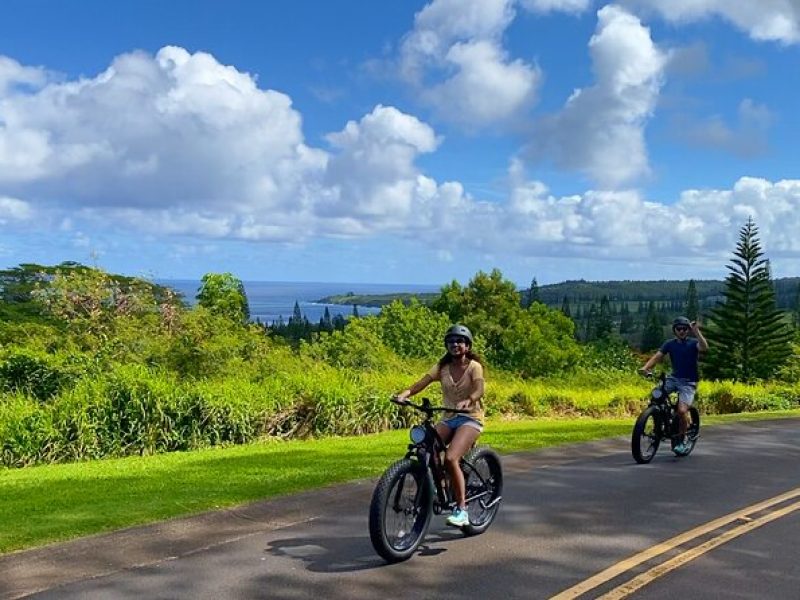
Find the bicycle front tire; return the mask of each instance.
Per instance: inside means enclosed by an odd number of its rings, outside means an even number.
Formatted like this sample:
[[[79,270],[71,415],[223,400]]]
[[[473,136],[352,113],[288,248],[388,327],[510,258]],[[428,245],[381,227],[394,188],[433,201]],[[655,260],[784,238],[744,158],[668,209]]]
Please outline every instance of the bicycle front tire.
[[[372,544],[377,553],[388,562],[392,563],[406,560],[412,556],[421,543],[427,531],[432,513],[433,485],[427,470],[417,463],[409,459],[403,459],[390,466],[378,481],[371,500],[369,516],[369,531]]]
[[[640,464],[646,464],[650,462],[656,454],[660,441],[660,414],[658,408],[654,406],[649,406],[638,417],[633,429],[631,442],[632,454],[636,462]]]

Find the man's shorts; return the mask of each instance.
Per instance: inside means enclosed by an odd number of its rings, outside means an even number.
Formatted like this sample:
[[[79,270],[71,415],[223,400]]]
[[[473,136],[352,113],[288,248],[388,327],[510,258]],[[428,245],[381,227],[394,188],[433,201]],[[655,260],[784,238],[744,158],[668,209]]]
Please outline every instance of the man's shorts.
[[[696,394],[697,382],[692,382],[686,379],[669,376],[666,380],[665,385],[665,391],[669,393],[678,392],[678,400],[688,406],[692,406]]]
[[[467,426],[476,429],[481,433],[483,429],[483,426],[481,422],[466,415],[459,414],[441,421],[441,422],[454,431],[461,426]]]

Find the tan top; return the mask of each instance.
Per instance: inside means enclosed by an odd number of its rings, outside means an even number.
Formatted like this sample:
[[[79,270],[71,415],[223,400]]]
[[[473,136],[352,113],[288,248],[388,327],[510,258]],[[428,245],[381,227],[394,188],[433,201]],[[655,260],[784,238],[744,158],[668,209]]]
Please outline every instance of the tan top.
[[[454,380],[450,373],[451,363],[440,368],[438,364],[434,365],[428,374],[432,379],[440,381],[443,395],[443,405],[448,408],[455,408],[459,402],[466,400],[475,389],[476,382],[484,379],[483,368],[481,364],[475,360],[471,360],[463,374],[458,381]],[[483,423],[484,417],[482,398],[471,402],[469,416]],[[447,419],[455,413],[445,413]]]

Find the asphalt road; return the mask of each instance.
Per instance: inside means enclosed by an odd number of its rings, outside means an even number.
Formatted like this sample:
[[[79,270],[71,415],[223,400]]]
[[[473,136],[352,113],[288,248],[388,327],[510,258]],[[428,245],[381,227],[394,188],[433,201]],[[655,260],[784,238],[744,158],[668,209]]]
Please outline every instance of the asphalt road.
[[[367,512],[373,481],[366,481],[207,515],[31,551],[0,558],[0,598],[34,597],[66,599],[151,598],[259,598],[332,600],[342,598],[551,598],[579,585],[584,586],[559,598],[610,598],[759,599],[800,599],[800,435],[800,419],[717,426],[705,429],[692,456],[678,459],[664,446],[650,465],[636,465],[630,455],[629,440],[620,438],[537,453],[504,456],[505,496],[497,520],[486,534],[466,539],[436,516],[422,549],[408,562],[388,566],[374,554],[367,534]],[[593,584],[581,583],[611,568],[611,573]]]

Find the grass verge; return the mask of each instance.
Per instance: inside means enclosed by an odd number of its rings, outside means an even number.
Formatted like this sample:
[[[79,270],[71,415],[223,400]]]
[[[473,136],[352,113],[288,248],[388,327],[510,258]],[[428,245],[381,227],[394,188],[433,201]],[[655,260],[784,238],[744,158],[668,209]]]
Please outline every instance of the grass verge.
[[[82,536],[287,494],[335,483],[378,475],[391,462],[403,455],[407,441],[407,432],[403,430],[357,437],[282,442],[272,441],[225,448],[69,464],[0,470],[0,554]],[[523,451],[626,434],[632,429],[632,419],[545,419],[490,422],[481,441],[504,453]],[[703,417],[703,424],[800,416],[800,410]]]

